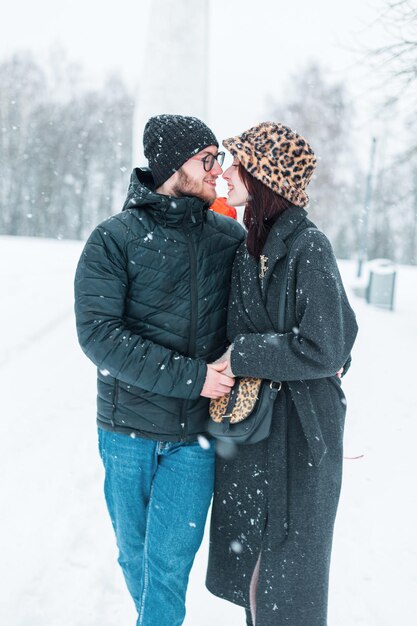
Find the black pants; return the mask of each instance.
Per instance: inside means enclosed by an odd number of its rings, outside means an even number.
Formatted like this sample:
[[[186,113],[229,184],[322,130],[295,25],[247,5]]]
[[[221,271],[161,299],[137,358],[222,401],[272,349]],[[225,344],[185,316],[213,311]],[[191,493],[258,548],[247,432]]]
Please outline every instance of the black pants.
[[[251,613],[249,609],[245,609],[246,615],[246,625],[249,626],[253,626],[253,622],[251,617]]]

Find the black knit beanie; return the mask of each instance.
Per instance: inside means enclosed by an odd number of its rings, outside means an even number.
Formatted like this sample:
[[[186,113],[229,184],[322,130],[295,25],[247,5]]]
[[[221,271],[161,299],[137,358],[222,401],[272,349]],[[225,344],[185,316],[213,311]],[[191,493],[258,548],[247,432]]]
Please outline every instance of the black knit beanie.
[[[164,114],[150,118],[145,127],[143,136],[144,154],[147,159],[157,188],[161,185],[172,175],[191,157],[209,146],[214,145],[218,147],[218,142],[212,131],[198,118],[178,115]]]

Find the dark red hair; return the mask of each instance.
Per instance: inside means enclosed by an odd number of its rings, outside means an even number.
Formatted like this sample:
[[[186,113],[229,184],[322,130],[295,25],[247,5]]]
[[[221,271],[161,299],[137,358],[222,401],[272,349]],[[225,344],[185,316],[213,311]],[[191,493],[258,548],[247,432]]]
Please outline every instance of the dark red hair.
[[[260,256],[268,235],[277,218],[286,210],[291,207],[296,206],[289,201],[274,192],[263,183],[255,178],[239,163],[238,170],[241,178],[249,194],[249,199],[245,207],[243,222],[248,231],[246,243],[247,247],[249,253],[258,260]]]

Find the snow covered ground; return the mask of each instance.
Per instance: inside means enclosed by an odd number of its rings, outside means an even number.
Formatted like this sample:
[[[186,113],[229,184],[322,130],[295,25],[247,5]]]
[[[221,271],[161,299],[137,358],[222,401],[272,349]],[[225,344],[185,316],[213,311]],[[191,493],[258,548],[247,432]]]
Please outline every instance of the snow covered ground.
[[[0,312],[1,332],[0,370],[2,415],[0,422],[0,500],[1,504],[0,621],[8,626],[134,626],[135,614],[117,564],[113,534],[102,496],[103,470],[97,453],[95,419],[95,369],[77,346],[72,309],[72,283],[75,266],[82,247],[79,242],[0,237],[0,284],[4,302]],[[335,535],[331,581],[329,626],[411,626],[417,614],[417,552],[415,536],[417,526],[415,449],[417,437],[417,411],[415,373],[417,338],[417,268],[399,267],[395,312],[372,308],[348,292],[361,324],[352,367],[344,382],[348,400],[345,457],[364,457],[345,461],[344,482]],[[186,626],[239,626],[244,624],[242,610],[210,595],[203,587],[208,544],[206,537],[190,577]],[[345,261],[341,266],[347,287],[353,283],[355,266]]]

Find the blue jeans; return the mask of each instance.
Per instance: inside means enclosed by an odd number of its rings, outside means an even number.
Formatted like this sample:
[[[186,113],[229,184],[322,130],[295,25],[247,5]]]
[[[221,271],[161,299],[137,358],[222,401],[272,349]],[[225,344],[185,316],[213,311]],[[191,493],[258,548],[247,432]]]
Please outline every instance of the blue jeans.
[[[181,626],[185,615],[185,598],[189,575],[195,555],[201,543],[207,514],[213,492],[215,451],[213,443],[208,451],[202,448],[197,442],[189,443],[160,442],[106,431],[99,428],[99,450],[105,469],[105,495],[119,550],[119,561],[130,593],[135,603],[138,614],[137,626]]]

